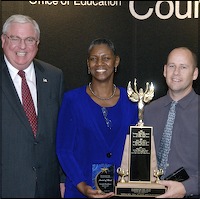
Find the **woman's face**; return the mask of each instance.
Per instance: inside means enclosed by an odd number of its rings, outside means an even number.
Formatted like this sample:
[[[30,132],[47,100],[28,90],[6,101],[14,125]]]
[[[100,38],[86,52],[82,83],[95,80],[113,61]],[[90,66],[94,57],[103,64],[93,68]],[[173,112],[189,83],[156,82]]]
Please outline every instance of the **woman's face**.
[[[100,45],[96,45],[91,49],[90,54],[87,60],[88,69],[91,73],[92,77],[99,80],[105,80],[111,77],[113,78],[114,72],[114,67],[117,67],[119,64],[119,57],[114,55],[113,51],[105,44],[98,44]]]

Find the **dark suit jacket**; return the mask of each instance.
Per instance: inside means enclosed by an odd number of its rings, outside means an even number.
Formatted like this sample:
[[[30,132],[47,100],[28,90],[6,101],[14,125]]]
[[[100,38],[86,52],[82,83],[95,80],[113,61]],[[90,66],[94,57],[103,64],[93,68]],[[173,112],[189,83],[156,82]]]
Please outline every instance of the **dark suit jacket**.
[[[57,121],[57,115],[61,102],[63,91],[63,74],[61,70],[47,63],[34,59],[34,65],[36,73],[37,94],[38,102],[38,130],[36,140],[34,137],[31,128],[24,111],[12,81],[7,67],[3,57],[1,69],[2,79],[1,89],[2,95],[2,136],[1,134],[2,142],[2,153],[1,172],[2,177],[1,181],[2,185],[2,197],[19,198],[34,198],[36,188],[37,186],[37,192],[40,197],[47,198],[56,198],[60,197],[59,182],[60,184],[59,165],[55,149],[55,136]]]

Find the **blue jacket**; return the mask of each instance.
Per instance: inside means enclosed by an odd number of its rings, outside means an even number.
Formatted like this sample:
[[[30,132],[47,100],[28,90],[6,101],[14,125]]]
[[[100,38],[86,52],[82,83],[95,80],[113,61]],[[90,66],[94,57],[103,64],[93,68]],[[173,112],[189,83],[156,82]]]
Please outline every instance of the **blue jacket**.
[[[95,164],[105,163],[114,164],[116,169],[120,166],[123,152],[126,135],[129,131],[129,126],[137,124],[138,117],[137,103],[134,103],[129,100],[125,88],[120,88],[120,97],[116,105],[112,107],[106,107],[107,115],[103,115],[102,108],[92,100],[86,92],[86,86],[72,90],[65,93],[59,115],[57,134],[57,154],[62,167],[66,175],[66,188],[65,197],[78,197],[76,198],[85,197],[76,188],[77,184],[83,181],[92,187],[92,165]],[[112,124],[112,128],[111,129],[107,127],[106,121],[110,120]]]

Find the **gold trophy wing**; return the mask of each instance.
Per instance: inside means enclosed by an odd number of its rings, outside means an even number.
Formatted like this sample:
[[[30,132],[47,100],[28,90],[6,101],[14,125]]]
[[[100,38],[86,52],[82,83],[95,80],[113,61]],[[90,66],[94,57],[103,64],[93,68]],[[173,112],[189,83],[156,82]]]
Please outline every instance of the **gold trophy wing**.
[[[138,102],[139,101],[139,97],[138,93],[133,90],[131,86],[131,81],[129,81],[127,88],[127,92],[129,99],[133,102]]]
[[[145,103],[147,103],[151,101],[154,96],[154,87],[152,81],[149,87],[149,89],[147,89],[144,95],[144,99],[143,99]]]

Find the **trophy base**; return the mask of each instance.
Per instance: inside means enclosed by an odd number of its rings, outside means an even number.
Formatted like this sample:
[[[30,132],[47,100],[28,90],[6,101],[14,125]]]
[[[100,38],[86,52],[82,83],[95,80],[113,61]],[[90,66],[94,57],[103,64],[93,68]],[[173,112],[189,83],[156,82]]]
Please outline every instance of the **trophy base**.
[[[151,182],[153,183],[149,183],[139,182],[141,183],[130,182],[122,183],[118,182],[115,188],[115,195],[117,196],[134,197],[155,197],[165,193],[166,189],[164,186],[157,183]]]

